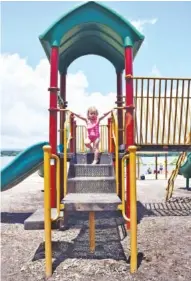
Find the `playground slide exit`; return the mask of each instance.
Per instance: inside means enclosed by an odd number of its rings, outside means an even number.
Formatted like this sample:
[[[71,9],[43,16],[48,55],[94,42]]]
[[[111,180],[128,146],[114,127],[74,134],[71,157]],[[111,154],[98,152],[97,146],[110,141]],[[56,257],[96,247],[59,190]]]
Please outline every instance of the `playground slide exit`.
[[[182,175],[186,178],[191,178],[191,154],[190,152],[187,156],[187,158],[184,164],[180,167],[179,172],[180,175]]]
[[[4,191],[9,189],[13,187],[33,173],[37,170],[38,170],[40,166],[43,162],[43,146],[48,144],[48,142],[41,142],[36,144],[35,144],[26,149],[15,157],[12,162],[11,162],[1,170],[1,191]]]

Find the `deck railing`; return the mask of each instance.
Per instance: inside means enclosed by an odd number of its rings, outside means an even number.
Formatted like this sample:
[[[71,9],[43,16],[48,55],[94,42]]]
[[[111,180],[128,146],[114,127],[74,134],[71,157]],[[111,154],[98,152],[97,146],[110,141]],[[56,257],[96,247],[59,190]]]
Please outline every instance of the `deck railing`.
[[[185,145],[187,136],[191,130],[191,79],[185,78],[167,78],[145,77],[131,77],[134,81],[134,104],[135,108],[134,112],[135,128],[135,143],[137,146],[146,145]],[[83,142],[83,141],[86,136],[86,131],[85,126],[77,125],[76,140],[77,152],[87,152]],[[100,152],[108,151],[108,129],[107,125],[101,125]],[[125,96],[123,100],[125,105]],[[124,144],[125,142],[125,133],[124,135]]]

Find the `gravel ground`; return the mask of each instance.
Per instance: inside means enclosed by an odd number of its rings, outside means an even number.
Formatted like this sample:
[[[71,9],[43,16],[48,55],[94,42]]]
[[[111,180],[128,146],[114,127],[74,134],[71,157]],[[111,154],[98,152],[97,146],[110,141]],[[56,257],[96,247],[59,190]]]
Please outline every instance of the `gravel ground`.
[[[139,280],[144,281],[154,280],[159,281],[186,281],[191,280],[191,193],[184,189],[185,180],[179,176],[176,182],[174,197],[167,205],[164,201],[166,180],[156,180],[138,181],[138,259],[139,267],[137,273],[132,275],[129,272],[129,233],[124,229],[123,221],[118,213],[113,213],[112,219],[108,213],[102,214],[96,214],[96,254],[89,254],[88,237],[88,221],[86,213],[70,216],[70,228],[65,231],[53,231],[53,275],[49,280],[58,280],[109,281]],[[35,173],[17,186],[1,194],[1,281],[30,281],[45,280],[44,267],[44,230],[34,231],[24,230],[23,223],[27,217],[43,204],[43,180]]]

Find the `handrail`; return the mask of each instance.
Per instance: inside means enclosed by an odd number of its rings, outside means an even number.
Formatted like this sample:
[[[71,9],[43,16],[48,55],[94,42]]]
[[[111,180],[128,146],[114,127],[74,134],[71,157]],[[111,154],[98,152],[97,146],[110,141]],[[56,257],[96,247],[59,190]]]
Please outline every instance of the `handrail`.
[[[122,185],[122,199],[121,197],[122,203],[122,213],[123,217],[126,221],[130,222],[130,218],[127,217],[125,213],[125,177],[124,168],[125,160],[128,159],[129,159],[129,155],[124,155],[122,159],[121,164],[122,165],[121,168]]]
[[[125,78],[128,79],[146,79],[161,80],[190,80],[190,78],[186,77],[188,78],[184,77],[157,77],[147,76],[149,77],[145,76],[138,76],[126,75]]]
[[[56,201],[57,209],[57,213],[56,217],[52,219],[51,217],[51,221],[56,221],[60,216],[60,199],[61,201],[60,194],[60,160],[58,156],[54,154],[52,154],[51,157],[52,158],[56,160],[56,192],[57,196]]]
[[[52,222],[57,220],[60,216],[60,199],[61,201],[60,194],[60,160],[58,156],[54,154],[51,153],[51,147],[48,145],[47,145],[43,147],[44,153],[44,175],[50,177],[50,161],[51,159],[55,159],[56,161],[56,191],[57,195],[56,200],[56,204],[57,214],[55,218],[51,218],[51,220]],[[45,185],[45,190],[49,189],[50,191],[50,179],[47,183],[45,178],[44,182],[46,186]],[[47,191],[45,194],[45,199],[47,195]]]
[[[118,172],[119,168],[119,153],[118,136],[118,121],[114,113],[114,111],[112,111],[112,133],[115,145],[115,168],[116,184],[116,192],[118,196],[119,192],[119,176]]]
[[[69,113],[68,120],[66,119],[64,123],[64,128],[63,132],[64,134],[63,138],[64,142],[64,150],[63,148],[64,156],[63,166],[64,170],[63,172],[64,174],[64,197],[66,196],[67,192],[67,149],[69,142],[71,138],[71,136],[70,132],[67,140],[67,127],[68,123],[70,126],[70,117],[71,113],[68,109]]]
[[[128,111],[132,111],[134,109],[134,105],[129,105],[131,106],[127,106],[115,107],[112,111],[112,116],[111,114],[112,120],[111,128],[112,132],[112,136],[115,144],[115,166],[116,184],[116,192],[118,196],[119,194],[119,176],[118,172],[119,168],[119,147],[118,130],[118,119],[116,115],[114,114],[114,110],[119,109],[125,110]],[[130,220],[127,218],[126,216],[126,220]],[[111,139],[111,136],[110,137]]]

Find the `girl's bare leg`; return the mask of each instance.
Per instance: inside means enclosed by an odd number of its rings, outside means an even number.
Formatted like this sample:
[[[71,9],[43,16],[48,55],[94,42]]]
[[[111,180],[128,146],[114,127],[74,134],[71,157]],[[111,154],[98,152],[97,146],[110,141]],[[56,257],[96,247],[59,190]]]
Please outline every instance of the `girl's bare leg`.
[[[93,142],[94,156],[94,162],[93,160],[92,164],[97,164],[98,163],[99,149],[99,140],[100,142],[99,138],[97,139]]]
[[[84,142],[85,146],[90,149],[91,152],[95,151],[93,150],[93,146],[91,144],[91,140],[88,138],[86,138]]]

